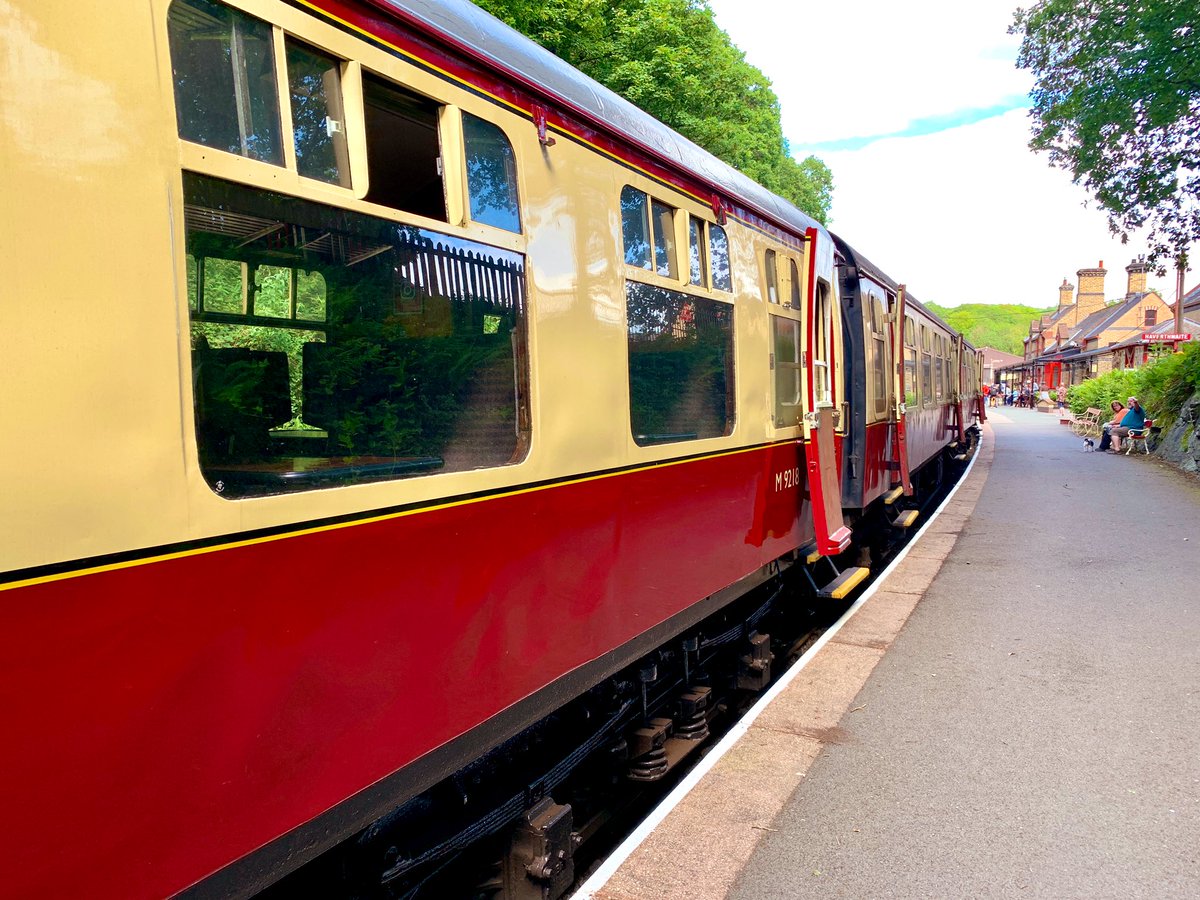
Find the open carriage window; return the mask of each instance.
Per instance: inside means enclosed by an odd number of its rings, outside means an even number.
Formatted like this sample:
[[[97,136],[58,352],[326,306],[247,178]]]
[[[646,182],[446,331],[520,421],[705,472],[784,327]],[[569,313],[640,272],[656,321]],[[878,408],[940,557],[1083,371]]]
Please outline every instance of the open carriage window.
[[[179,136],[183,139],[237,155],[277,165],[284,165],[272,27],[267,23],[211,0],[175,0],[168,11],[168,27]]]
[[[439,104],[372,75],[363,74],[369,188],[365,200],[441,221],[447,221],[447,215],[438,127]]]
[[[197,439],[202,472],[214,490],[226,497],[241,497],[511,464],[525,458],[529,435],[524,262],[520,255],[418,228],[197,175],[185,174],[188,280]]]

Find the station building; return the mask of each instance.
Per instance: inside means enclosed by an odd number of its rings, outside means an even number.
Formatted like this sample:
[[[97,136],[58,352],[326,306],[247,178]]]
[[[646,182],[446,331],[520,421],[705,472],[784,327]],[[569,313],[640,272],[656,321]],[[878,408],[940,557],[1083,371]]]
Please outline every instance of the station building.
[[[1117,368],[1134,368],[1163,353],[1173,352],[1200,332],[1200,286],[1184,296],[1184,332],[1176,332],[1173,306],[1165,301],[1158,291],[1146,289],[1150,265],[1141,257],[1126,265],[1127,289],[1123,298],[1108,303],[1105,298],[1106,271],[1102,260],[1096,267],[1077,270],[1077,289],[1066,278],[1060,286],[1057,309],[1031,322],[1029,335],[1024,339],[1024,354],[1021,361],[999,371],[1003,382],[1016,385],[1034,382],[1046,390],[1064,389]]]

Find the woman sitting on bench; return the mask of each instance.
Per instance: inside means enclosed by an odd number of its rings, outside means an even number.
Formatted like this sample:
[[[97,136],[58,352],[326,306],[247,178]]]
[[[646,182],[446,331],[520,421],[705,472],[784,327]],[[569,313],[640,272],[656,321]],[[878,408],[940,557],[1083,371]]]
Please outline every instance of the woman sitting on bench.
[[[1126,413],[1126,408],[1119,400],[1113,400],[1111,404],[1113,415],[1110,420],[1104,423],[1102,427],[1102,436],[1098,451],[1102,452],[1110,449],[1112,438],[1110,433],[1112,429],[1118,426]]]
[[[1136,397],[1130,397],[1128,409],[1117,427],[1111,429],[1114,452],[1120,452],[1120,440],[1128,436],[1131,430],[1144,431],[1146,416],[1144,411]]]

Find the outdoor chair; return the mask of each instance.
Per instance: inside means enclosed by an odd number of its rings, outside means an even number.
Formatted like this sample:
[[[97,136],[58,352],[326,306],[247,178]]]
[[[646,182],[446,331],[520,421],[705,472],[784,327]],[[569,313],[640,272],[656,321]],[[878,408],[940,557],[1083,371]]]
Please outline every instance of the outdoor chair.
[[[1093,407],[1087,409],[1085,413],[1077,419],[1072,427],[1077,435],[1084,436],[1099,435],[1101,430],[1100,419],[1103,414],[1102,410]]]
[[[1124,438],[1127,443],[1125,454],[1127,457],[1135,446],[1141,446],[1144,454],[1148,455],[1149,451],[1146,439],[1153,425],[1153,420],[1146,419],[1142,428],[1138,429],[1130,429],[1128,435]]]

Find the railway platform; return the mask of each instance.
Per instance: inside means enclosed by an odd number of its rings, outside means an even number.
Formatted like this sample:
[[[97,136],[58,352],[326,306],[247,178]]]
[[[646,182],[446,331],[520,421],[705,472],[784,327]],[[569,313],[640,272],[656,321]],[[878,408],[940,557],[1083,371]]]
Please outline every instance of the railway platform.
[[[756,711],[576,895],[599,900],[662,898],[942,897],[1200,897],[1200,482],[1150,457],[1093,454],[1054,416],[1022,409],[992,409],[977,458],[965,480],[905,553]]]

